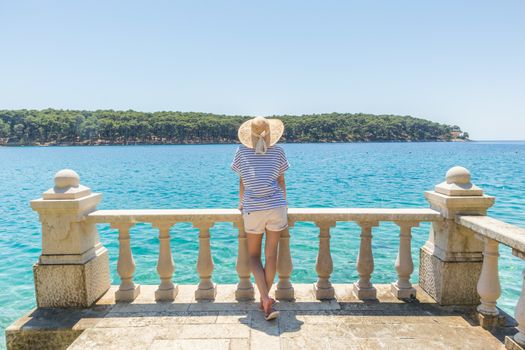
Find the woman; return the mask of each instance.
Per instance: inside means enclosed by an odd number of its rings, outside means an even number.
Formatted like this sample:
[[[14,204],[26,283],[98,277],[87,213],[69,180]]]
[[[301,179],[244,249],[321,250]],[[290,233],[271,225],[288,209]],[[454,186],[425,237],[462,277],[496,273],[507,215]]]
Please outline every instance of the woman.
[[[240,175],[240,203],[239,208],[242,212],[245,230],[247,237],[250,267],[261,296],[261,307],[267,320],[275,319],[279,314],[273,307],[275,300],[269,297],[269,292],[273,284],[276,272],[278,242],[282,231],[288,227],[286,194],[284,172],[290,167],[282,147],[275,145],[282,135],[284,130],[284,125],[280,120],[257,117],[243,123],[238,130],[238,137],[242,144],[237,150],[231,168]],[[262,236],[266,231],[265,258],[265,267],[262,266],[261,255]]]

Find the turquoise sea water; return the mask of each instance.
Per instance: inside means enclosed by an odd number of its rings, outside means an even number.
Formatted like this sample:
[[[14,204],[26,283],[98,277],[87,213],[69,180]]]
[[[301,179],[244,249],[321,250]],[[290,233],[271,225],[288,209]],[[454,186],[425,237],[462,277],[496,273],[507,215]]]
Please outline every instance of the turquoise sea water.
[[[29,200],[37,198],[53,184],[53,175],[59,169],[72,168],[81,175],[81,183],[105,195],[98,209],[181,208],[231,208],[237,206],[238,179],[229,168],[236,145],[183,145],[179,146],[140,146],[24,148],[0,148],[0,326],[3,339],[3,329],[35,305],[32,272],[32,267],[40,253],[40,226],[37,215],[29,207]],[[525,227],[525,142],[474,142],[470,143],[372,143],[350,144],[283,144],[291,165],[287,173],[289,207],[429,207],[422,193],[443,180],[446,170],[455,165],[462,165],[472,170],[473,182],[498,199],[490,212],[494,217]],[[355,265],[359,243],[359,229],[354,223],[340,223],[332,230],[333,282],[349,283],[357,279]],[[291,247],[294,264],[293,283],[310,283],[316,280],[315,265],[318,229],[311,223],[298,223],[291,233]],[[177,283],[189,284],[199,282],[195,271],[198,243],[197,230],[182,222],[172,228],[172,249],[176,267],[174,279]],[[213,256],[215,264],[213,279],[219,283],[235,283],[237,279],[235,268],[237,246],[236,233],[231,224],[216,224],[211,231]],[[158,284],[156,265],[158,247],[157,232],[145,223],[132,228],[132,247],[137,266],[135,281],[145,284]],[[398,246],[398,229],[393,223],[382,223],[374,232],[373,244],[375,263],[373,283],[388,283],[396,279],[394,264]],[[512,256],[508,248],[501,247],[500,269],[502,294],[498,304],[512,313],[521,288],[521,271],[525,266],[522,261]],[[113,284],[117,284],[116,259],[118,255],[117,232],[106,225],[99,225],[101,241],[109,249]],[[413,254],[415,265],[412,281],[417,283],[418,251],[428,237],[429,223],[413,230]]]

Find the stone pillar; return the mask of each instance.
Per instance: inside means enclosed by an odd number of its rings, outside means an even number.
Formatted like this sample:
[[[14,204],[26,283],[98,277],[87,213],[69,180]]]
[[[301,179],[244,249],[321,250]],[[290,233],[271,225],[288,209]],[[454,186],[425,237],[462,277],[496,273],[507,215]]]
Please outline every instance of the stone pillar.
[[[411,285],[410,278],[414,268],[411,252],[411,231],[412,227],[416,227],[420,224],[417,222],[395,222],[400,228],[400,240],[398,253],[395,264],[396,271],[398,275],[397,281],[391,284],[391,290],[393,295],[400,299],[415,299],[416,295],[416,289]]]
[[[155,293],[155,301],[173,301],[178,293],[178,286],[172,282],[173,274],[175,270],[175,266],[172,255],[170,241],[170,229],[173,224],[168,222],[156,222],[151,225],[159,229],[159,254],[157,264],[157,271],[161,281]]]
[[[374,262],[372,250],[372,228],[379,225],[377,221],[363,221],[357,223],[361,228],[361,234],[360,249],[358,254],[356,268],[359,275],[359,279],[353,286],[352,292],[358,299],[365,300],[375,300],[377,294],[376,289],[371,282],[371,275],[374,269]]]
[[[215,224],[212,222],[195,222],[192,226],[199,228],[199,251],[197,265],[197,270],[200,280],[198,288],[195,292],[195,298],[197,301],[210,300],[214,300],[217,292],[217,286],[212,281],[212,275],[214,267],[213,258],[211,253],[210,236],[210,228]]]
[[[497,301],[501,294],[501,290],[499,278],[498,264],[499,252],[499,244],[497,241],[484,237],[484,253],[483,251],[484,258],[481,273],[478,281],[477,290],[481,303],[476,310],[485,316],[498,316],[499,312],[498,308],[496,307]]]
[[[319,246],[316,264],[316,271],[318,275],[318,280],[313,286],[313,292],[317,300],[330,300],[335,298],[335,291],[330,280],[330,277],[333,271],[333,262],[330,249],[330,228],[336,225],[336,221],[319,221],[314,223],[320,228],[319,241]]]
[[[516,306],[514,315],[515,319],[518,323],[517,328],[519,332],[514,335],[513,340],[518,343],[520,347],[525,347],[525,269],[522,273],[522,289],[520,297]],[[506,340],[506,346],[508,341]],[[509,345],[507,348],[511,348]]]
[[[455,223],[455,215],[485,215],[488,208],[493,205],[495,198],[484,195],[482,190],[471,183],[471,176],[469,171],[462,167],[457,166],[450,169],[446,175],[446,181],[436,186],[434,191],[425,191],[425,197],[429,201],[431,208],[440,212],[443,219],[432,223],[428,240],[420,251],[419,285],[441,305],[479,305],[479,296],[476,288],[483,261],[483,242],[476,238],[474,232]]]
[[[244,225],[242,221],[240,222],[234,222],[234,227],[238,227],[238,250],[236,268],[239,278],[235,295],[237,301],[250,301],[254,299],[254,289],[250,279],[250,270],[249,261],[246,232],[244,230]]]
[[[133,281],[133,277],[136,267],[131,248],[130,235],[129,231],[134,224],[133,222],[124,222],[122,223],[115,223],[111,224],[111,228],[117,228],[119,231],[119,255],[117,265],[117,271],[120,277],[121,281],[119,288],[115,293],[115,302],[131,302],[140,294],[140,285],[135,284]]]
[[[92,193],[90,189],[80,184],[80,180],[78,174],[72,170],[66,169],[56,173],[54,178],[55,186],[44,193],[42,198],[30,202],[32,209],[38,212],[42,226],[42,252],[38,262],[33,266],[36,299],[38,307],[89,307],[109,289],[110,283],[108,251],[99,243],[99,236],[95,224],[86,222],[86,216],[94,210],[102,198],[102,194]]]
[[[294,289],[290,279],[293,268],[293,264],[290,249],[290,230],[293,226],[295,222],[289,222],[289,227],[282,231],[278,247],[277,268],[278,278],[279,280],[275,292],[276,299],[280,301],[293,301],[295,298]]]

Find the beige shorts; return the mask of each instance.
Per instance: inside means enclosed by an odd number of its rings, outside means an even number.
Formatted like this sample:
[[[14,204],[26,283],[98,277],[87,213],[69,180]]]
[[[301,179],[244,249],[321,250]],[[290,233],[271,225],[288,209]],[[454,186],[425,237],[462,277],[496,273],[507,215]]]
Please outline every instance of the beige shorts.
[[[265,230],[274,231],[281,231],[288,227],[287,206],[275,208],[266,210],[254,211],[243,214],[244,227],[246,233],[255,234],[263,234]]]

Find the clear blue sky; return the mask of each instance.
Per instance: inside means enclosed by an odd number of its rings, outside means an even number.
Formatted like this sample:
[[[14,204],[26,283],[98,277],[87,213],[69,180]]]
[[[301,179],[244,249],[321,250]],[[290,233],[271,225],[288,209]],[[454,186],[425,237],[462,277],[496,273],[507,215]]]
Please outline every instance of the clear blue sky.
[[[525,139],[525,1],[285,1],[46,1],[0,0],[0,109],[36,108],[101,109],[133,109],[142,111],[175,110],[254,115],[348,112],[386,113],[417,116],[445,123],[458,124],[475,139]]]

